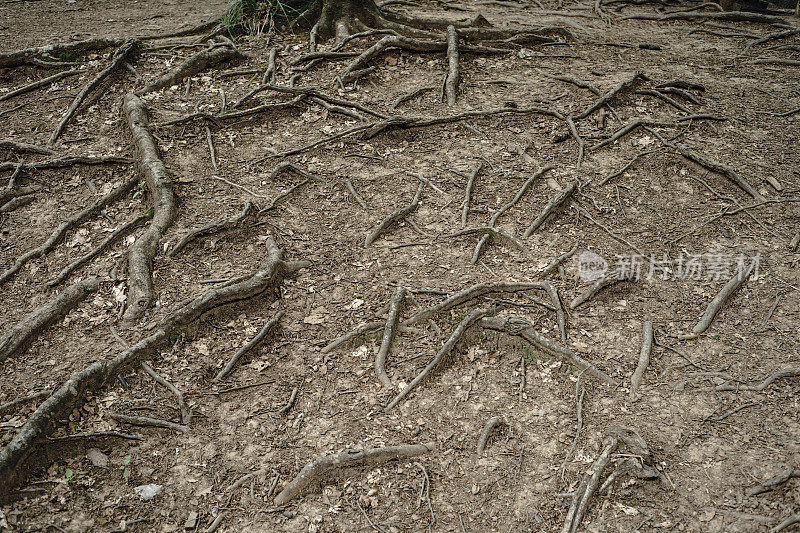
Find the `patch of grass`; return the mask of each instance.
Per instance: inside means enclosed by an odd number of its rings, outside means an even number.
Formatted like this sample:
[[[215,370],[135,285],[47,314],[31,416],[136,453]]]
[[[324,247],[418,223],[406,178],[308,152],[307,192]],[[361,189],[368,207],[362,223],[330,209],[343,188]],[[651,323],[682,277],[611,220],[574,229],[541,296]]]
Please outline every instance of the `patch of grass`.
[[[219,21],[229,34],[234,37],[245,34],[256,35],[261,33],[270,32],[286,25],[298,17],[301,13],[314,4],[318,0],[231,0]]]

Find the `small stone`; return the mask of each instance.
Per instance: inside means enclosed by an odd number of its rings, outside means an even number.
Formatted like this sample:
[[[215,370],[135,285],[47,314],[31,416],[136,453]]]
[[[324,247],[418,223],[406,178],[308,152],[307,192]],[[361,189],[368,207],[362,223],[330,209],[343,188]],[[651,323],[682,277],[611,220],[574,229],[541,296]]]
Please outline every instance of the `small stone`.
[[[143,500],[147,501],[152,499],[160,494],[161,494],[163,488],[161,485],[153,484],[148,484],[135,487],[134,490],[139,497]]]
[[[198,520],[198,513],[192,510],[189,514],[185,522],[184,527],[187,530],[191,530],[196,528]]]

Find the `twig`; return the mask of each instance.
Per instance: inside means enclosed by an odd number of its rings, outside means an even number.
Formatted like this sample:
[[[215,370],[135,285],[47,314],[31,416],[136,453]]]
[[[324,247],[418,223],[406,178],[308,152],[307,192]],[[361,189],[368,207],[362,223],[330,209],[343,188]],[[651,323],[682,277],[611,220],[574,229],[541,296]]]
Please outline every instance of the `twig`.
[[[319,456],[304,466],[295,478],[275,497],[274,502],[275,506],[282,506],[298,496],[306,487],[324,477],[331,471],[356,466],[367,464],[384,463],[396,459],[405,459],[415,457],[435,450],[435,443],[425,443],[427,444],[404,445],[365,449],[361,450],[349,450],[335,454]]]
[[[265,339],[279,323],[284,314],[284,311],[280,311],[265,324],[254,338],[245,345],[235,352],[223,369],[215,376],[214,381],[220,381],[230,373],[240,357],[252,349]]]
[[[284,416],[289,413],[289,412],[294,405],[296,401],[297,396],[301,386],[302,386],[302,379],[301,384],[293,388],[290,394],[289,400],[287,402],[278,412],[279,416]]]
[[[138,426],[156,427],[175,430],[175,431],[184,432],[188,431],[188,427],[182,424],[177,424],[166,420],[149,417],[124,415],[119,413],[109,412],[109,416],[119,422],[125,423]]]
[[[214,170],[218,170],[218,166],[215,148],[214,146],[212,134],[210,129],[208,125],[206,125],[205,128],[207,144],[208,144],[211,161],[213,166]]]
[[[350,179],[347,179],[345,182],[347,188],[350,193],[359,205],[365,210],[369,210],[368,206],[360,195],[356,191]]]

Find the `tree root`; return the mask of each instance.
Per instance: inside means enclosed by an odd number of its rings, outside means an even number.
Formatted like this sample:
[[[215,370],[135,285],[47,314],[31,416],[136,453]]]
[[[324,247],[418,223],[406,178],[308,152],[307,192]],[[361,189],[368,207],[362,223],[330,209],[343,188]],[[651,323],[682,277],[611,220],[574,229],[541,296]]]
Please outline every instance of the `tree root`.
[[[542,211],[523,233],[523,238],[527,238],[542,225],[550,214],[561,206],[566,200],[570,198],[577,188],[578,184],[577,179],[565,187],[549,200],[545,207]]]
[[[90,51],[99,50],[122,45],[124,41],[121,39],[104,39],[92,39],[64,44],[60,43],[39,47],[24,49],[10,52],[0,53],[0,68],[14,67],[26,64],[38,64],[35,60],[40,62],[42,58],[49,59],[53,57],[66,54],[71,55]]]
[[[538,273],[537,277],[543,277],[547,275],[557,268],[565,261],[574,255],[578,249],[579,245],[575,244],[572,248],[563,254],[559,256],[549,263],[542,271]]]
[[[671,98],[662,92],[655,89],[644,89],[633,92],[635,94],[640,95],[651,96],[660,99],[679,110],[686,113],[691,113],[691,109]]]
[[[253,89],[238,101],[234,103],[232,107],[236,108],[257,94],[266,91],[271,91],[289,94],[296,96],[305,96],[322,100],[336,106],[348,107],[368,114],[380,119],[387,119],[386,115],[363,105],[357,102],[343,98],[330,95],[314,87],[287,87],[271,84],[262,84]]]
[[[708,305],[704,314],[698,323],[693,327],[693,334],[699,334],[705,332],[711,324],[715,316],[730,298],[748,278],[756,265],[755,259],[749,266],[749,267],[738,272],[727,283]]]
[[[293,193],[297,189],[305,185],[312,180],[317,180],[318,177],[308,173],[293,163],[287,162],[282,162],[272,171],[266,181],[272,181],[278,174],[287,169],[288,169],[306,178],[305,180],[289,188],[289,189],[273,198],[270,203],[258,211],[258,215],[260,215],[275,208],[278,203]]]
[[[99,244],[95,248],[65,267],[53,278],[47,282],[47,287],[53,287],[63,281],[79,268],[101,253],[118,240],[124,237],[151,218],[148,214],[143,214],[116,229],[110,234]]]
[[[800,524],[800,513],[788,517],[779,524],[770,530],[770,533],[778,533],[796,524]]]
[[[631,401],[637,398],[637,394],[638,388],[642,380],[644,373],[648,367],[652,350],[654,340],[653,331],[653,325],[651,321],[645,321],[643,327],[643,342],[640,353],[638,364],[631,378],[631,385],[629,397]]]
[[[376,228],[372,230],[365,240],[365,246],[369,246],[384,232],[391,226],[403,219],[409,214],[416,210],[419,204],[421,194],[424,188],[424,184],[420,184],[411,203],[407,207],[397,209],[381,221]]]
[[[181,330],[204,313],[219,306],[253,297],[263,292],[269,287],[297,271],[310,265],[307,261],[284,262],[273,238],[266,241],[267,258],[252,275],[240,281],[213,288],[168,314],[156,324],[154,332],[109,360],[100,360],[74,374],[40,406],[21,428],[11,442],[0,451],[0,477],[4,482],[0,487],[0,501],[7,497],[12,488],[22,482],[25,475],[23,464],[30,455],[38,439],[49,432],[52,422],[64,418],[81,403],[85,392],[97,390],[112,381],[123,369],[168,340],[171,334]]]
[[[442,362],[449,354],[468,329],[479,320],[489,315],[494,313],[494,309],[483,309],[479,308],[474,310],[462,320],[443,346],[428,365],[399,393],[386,405],[385,410],[387,411],[392,409],[413,390],[430,374],[437,369]]]
[[[496,416],[489,419],[482,430],[478,440],[477,449],[477,455],[481,456],[484,454],[489,438],[494,430],[504,424],[503,418],[499,416]]]
[[[116,72],[122,65],[139,47],[139,43],[135,41],[127,41],[115,51],[110,64],[93,78],[78,94],[73,101],[56,127],[49,140],[52,145],[61,135],[69,122],[88,95],[95,89],[110,75]]]
[[[675,20],[698,20],[696,19],[723,21],[738,22],[754,22],[772,24],[776,24],[791,27],[792,25],[786,20],[779,16],[756,13],[752,12],[732,11],[724,11],[720,12],[683,12],[658,15],[654,14],[636,14],[623,16],[621,20],[629,20],[633,19],[644,20],[664,21]]]
[[[183,393],[168,381],[161,376],[149,365],[143,362],[142,367],[154,380],[175,395],[181,414],[181,421],[184,426],[189,426],[192,416],[192,412],[186,403],[184,399]]]
[[[616,272],[612,272],[598,280],[577,296],[570,302],[569,307],[574,310],[595,296],[599,292],[605,288],[620,282],[623,281],[617,274]]]
[[[519,249],[523,254],[528,254],[530,251],[526,245],[507,231],[501,228],[496,228],[489,226],[482,226],[480,227],[468,228],[449,235],[448,238],[452,238],[466,235],[479,234],[483,234],[477,245],[470,260],[471,264],[476,264],[478,261],[483,248],[488,242],[498,240],[505,240],[511,243]]]
[[[168,253],[169,257],[174,257],[179,253],[191,242],[201,237],[217,233],[238,227],[241,223],[253,213],[254,206],[251,201],[247,201],[242,211],[234,216],[219,220],[203,226],[190,230]]]
[[[345,180],[345,184],[350,194],[363,209],[369,210],[369,207],[363,199],[358,193],[355,189],[351,181],[349,179]]]
[[[389,310],[385,326],[381,345],[375,361],[375,368],[378,379],[382,386],[387,389],[391,389],[393,385],[385,370],[386,359],[394,341],[398,326],[398,322],[402,304],[406,293],[406,288],[399,284],[396,290],[390,301]]]
[[[219,381],[225,378],[231,372],[241,356],[248,352],[262,342],[278,325],[285,312],[280,311],[263,326],[256,336],[245,345],[235,352],[223,369],[215,376],[214,381]]]
[[[14,399],[0,405],[0,415],[2,415],[18,406],[20,406],[40,399],[49,397],[53,391],[48,389],[49,390],[44,390],[22,397]]]
[[[18,272],[30,260],[44,255],[54,248],[63,238],[67,231],[98,213],[104,208],[128,193],[137,183],[137,179],[130,179],[86,208],[71,216],[60,224],[43,244],[26,252],[15,260],[14,264],[0,275],[0,284],[4,283]]]
[[[184,433],[188,431],[188,426],[157,418],[140,416],[132,416],[110,412],[108,416],[119,422],[137,426],[164,428]]]
[[[452,106],[455,105],[457,94],[458,85],[460,77],[459,70],[459,50],[458,39],[455,27],[451,25],[447,28],[448,41],[447,42],[448,73],[444,82],[444,90],[448,105]]]
[[[481,160],[468,176],[465,191],[465,195],[462,207],[461,222],[462,228],[466,226],[469,210],[469,205],[470,203],[475,180],[477,176],[483,168],[483,163]]]
[[[606,104],[620,93],[634,85],[638,80],[646,81],[649,79],[642,73],[637,71],[629,78],[621,82],[616,86],[604,94],[584,111],[574,117],[575,120],[581,120],[592,114],[592,113]]]
[[[356,450],[349,450],[335,454],[319,456],[304,466],[295,478],[275,497],[274,502],[275,506],[283,506],[298,496],[307,487],[325,477],[332,471],[351,467],[388,462],[392,460],[412,458],[436,450],[435,442],[426,444],[404,445]]]
[[[35,194],[30,194],[16,197],[4,204],[0,206],[0,213],[9,213],[19,208],[31,204],[35,199]]]
[[[787,469],[763,483],[746,490],[746,495],[751,497],[762,493],[770,491],[793,478],[800,478],[800,469],[787,468]]]
[[[132,162],[129,158],[114,156],[63,156],[57,158],[26,163],[22,163],[22,169],[28,171],[32,170],[62,168],[78,165],[124,164],[129,164]],[[19,164],[15,162],[2,162],[0,165],[0,171],[15,169]]]
[[[0,140],[0,149],[26,153],[34,153],[46,155],[55,155],[56,152],[48,148],[27,143],[16,141],[9,139]]]
[[[574,493],[571,506],[568,512],[564,525],[562,529],[562,533],[575,533],[579,526],[588,507],[589,501],[598,487],[601,478],[605,469],[611,460],[611,456],[617,448],[618,444],[618,440],[612,437],[607,437],[603,443],[603,451],[584,476],[580,484]]]
[[[0,101],[5,101],[20,95],[51,84],[66,77],[77,75],[87,71],[80,69],[71,69],[43,78],[21,87],[0,95]]]
[[[140,164],[140,171],[144,176],[153,201],[153,218],[151,224],[128,250],[128,291],[127,306],[123,318],[129,324],[141,318],[152,300],[152,285],[151,272],[153,259],[158,249],[161,238],[174,221],[176,208],[174,194],[171,187],[172,183],[163,162],[160,158],[155,140],[148,129],[147,111],[141,99],[130,92],[124,96],[123,112],[127,119]]]
[[[4,360],[25,346],[32,338],[66,314],[76,306],[90,293],[95,292],[99,285],[99,280],[93,279],[75,283],[55,298],[47,302],[27,315],[0,338],[0,361]]]
[[[609,376],[595,367],[592,363],[582,358],[571,350],[565,347],[560,346],[538,333],[530,322],[526,319],[514,316],[503,318],[484,318],[478,323],[481,327],[521,337],[543,352],[571,365],[609,385],[616,386],[616,382]]]
[[[720,391],[749,391],[760,392],[764,390],[777,380],[785,378],[796,377],[800,377],[800,367],[792,367],[776,372],[766,378],[761,382],[755,385],[727,384],[723,384],[716,386],[715,390]]]
[[[197,74],[212,66],[244,57],[238,50],[231,41],[223,37],[224,41],[213,44],[208,48],[200,51],[188,58],[171,71],[163,75],[134,93],[139,96],[181,83],[186,78]]]
[[[211,114],[203,112],[196,112],[164,122],[159,124],[159,126],[165,126],[180,125],[189,122],[200,119],[211,121],[220,128],[224,127],[224,123],[256,115],[262,113],[274,110],[279,110],[297,106],[305,97],[305,95],[300,95],[288,101],[272,104],[265,104],[235,112],[222,113],[218,114]]]

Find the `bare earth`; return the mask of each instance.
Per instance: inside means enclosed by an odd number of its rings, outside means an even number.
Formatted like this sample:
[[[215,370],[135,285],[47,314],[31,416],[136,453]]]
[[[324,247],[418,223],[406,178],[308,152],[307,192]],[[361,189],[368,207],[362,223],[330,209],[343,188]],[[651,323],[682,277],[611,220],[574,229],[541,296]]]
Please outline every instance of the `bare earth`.
[[[758,391],[716,390],[756,384],[779,370],[800,367],[800,255],[789,246],[800,225],[800,202],[770,203],[717,218],[691,232],[719,213],[759,203],[732,182],[661,144],[656,134],[731,167],[769,201],[800,197],[800,114],[777,116],[800,106],[800,67],[788,64],[752,63],[756,57],[800,59],[800,34],[744,48],[776,28],[757,23],[621,20],[630,13],[654,13],[657,6],[604,6],[612,21],[606,25],[587,4],[569,4],[564,15],[544,15],[536,5],[425,1],[392,9],[459,20],[481,13],[496,27],[564,26],[578,39],[554,45],[522,45],[505,55],[461,55],[462,78],[456,106],[442,104],[439,89],[448,67],[445,53],[389,52],[372,61],[375,71],[344,89],[333,81],[350,59],[325,60],[295,81],[392,115],[431,117],[509,106],[540,106],[575,115],[599,98],[588,89],[546,76],[567,74],[588,81],[604,93],[639,70],[649,78],[577,124],[587,155],[576,169],[577,145],[563,120],[536,114],[506,114],[337,140],[286,158],[273,156],[361,123],[310,102],[217,126],[212,122],[162,123],[197,110],[215,114],[259,84],[260,74],[222,76],[228,71],[265,68],[270,47],[278,47],[277,84],[289,86],[293,59],[307,52],[307,34],[250,35],[236,42],[248,59],[203,72],[185,83],[143,97],[178,200],[178,214],[154,261],[155,304],[137,326],[119,323],[126,295],[126,249],[142,229],[117,243],[53,289],[46,282],[118,227],[150,209],[152,199],[141,186],[67,234],[63,242],[0,286],[0,332],[80,278],[101,277],[100,289],[21,351],[0,362],[0,404],[42,389],[54,389],[90,363],[116,356],[126,342],[136,342],[169,310],[215,285],[251,273],[264,258],[266,239],[273,235],[288,259],[308,259],[314,264],[273,291],[208,312],[148,362],[183,393],[194,414],[187,433],[117,423],[111,412],[181,421],[174,396],[136,365],[53,428],[53,436],[113,430],[139,435],[142,441],[103,437],[41,444],[26,482],[0,510],[0,531],[180,531],[197,512],[196,530],[204,530],[223,512],[218,531],[561,531],[576,486],[601,452],[611,425],[633,427],[648,444],[659,478],[647,480],[621,474],[592,498],[580,531],[767,531],[800,509],[800,478],[753,497],[745,491],[788,468],[800,468],[800,383],[797,372]],[[382,332],[321,352],[326,343],[385,314],[397,283],[414,293],[403,305],[402,318],[478,282],[533,280],[550,261],[577,245],[577,253],[543,278],[554,283],[566,305],[589,285],[577,275],[580,252],[593,251],[614,266],[618,255],[636,253],[619,239],[656,258],[711,257],[760,256],[758,269],[728,301],[705,334],[686,340],[709,302],[734,273],[696,279],[650,272],[646,260],[639,281],[614,284],[567,314],[567,341],[563,344],[548,296],[540,291],[485,295],[400,332],[386,363],[395,391],[382,391],[373,367]],[[0,3],[0,51],[93,37],[156,35],[197,25],[224,11],[224,2],[41,1]],[[25,180],[40,189],[32,203],[0,216],[0,271],[47,238],[59,223],[137,173],[135,164],[114,164],[31,170]],[[121,105],[123,95],[143,83],[127,68],[89,97],[53,148],[58,154],[135,156]],[[473,326],[445,363],[393,410],[382,407],[423,369],[471,309],[494,306],[499,317],[523,316],[544,336],[573,350],[616,380],[611,387],[512,336]],[[85,55],[85,73],[0,103],[0,139],[44,145],[75,94],[108,63],[108,50]],[[334,472],[282,509],[274,509],[273,498],[309,460],[328,452],[434,441],[436,450],[416,458]],[[481,162],[470,204],[468,227],[484,226],[538,169],[552,166],[496,224],[518,238],[557,191],[578,178],[580,190],[526,240],[526,252],[501,239],[487,245],[476,265],[470,261],[478,236],[451,236],[460,229],[466,177]],[[173,258],[164,254],[191,228],[240,211],[248,199],[260,208],[304,179],[293,172],[270,173],[287,160],[316,177],[237,229],[195,240]],[[196,51],[193,47],[144,50],[131,65],[144,80],[154,79]],[[279,331],[248,353],[222,382],[211,381],[231,355],[283,309]],[[693,113],[721,117],[633,131],[608,146],[590,149],[635,117],[671,121]],[[392,211],[409,204],[421,180],[427,180],[418,210],[365,248],[365,236]],[[644,320],[654,322],[656,343],[636,399],[629,398],[630,379],[639,358]],[[0,70],[0,94],[58,71],[24,66]],[[0,414],[0,445],[8,444],[42,399]],[[680,79],[705,87],[670,96],[690,112],[638,91]],[[502,417],[482,456],[476,453],[478,437],[487,420]],[[286,101],[291,96],[265,91],[245,106]],[[0,148],[0,161],[48,159]],[[162,494],[144,502],[133,488],[161,484]],[[390,109],[397,97],[426,85],[436,88]],[[380,36],[352,41],[344,50],[363,50]],[[600,185],[641,151],[646,152],[626,172]],[[261,468],[262,472],[229,493],[234,481]],[[214,170],[207,140],[207,123],[219,163]],[[348,179],[369,208],[360,206],[345,186]],[[580,394],[582,427],[574,446]],[[554,0],[542,0],[547,11],[559,10]]]

